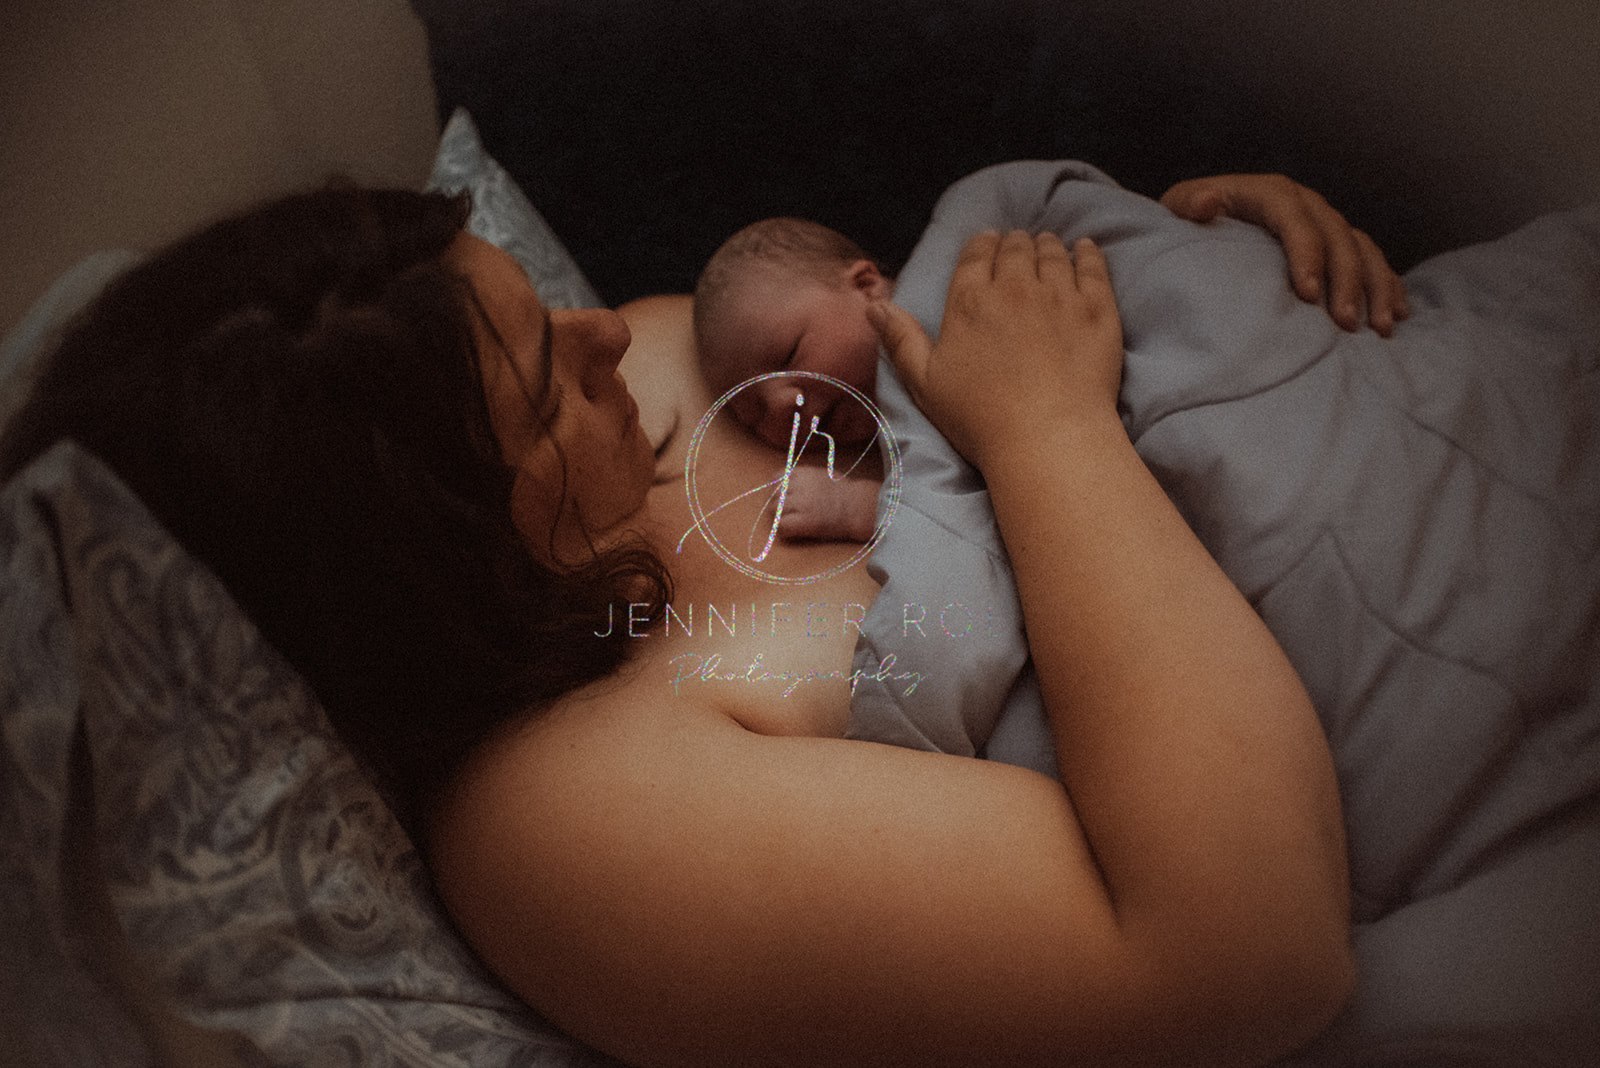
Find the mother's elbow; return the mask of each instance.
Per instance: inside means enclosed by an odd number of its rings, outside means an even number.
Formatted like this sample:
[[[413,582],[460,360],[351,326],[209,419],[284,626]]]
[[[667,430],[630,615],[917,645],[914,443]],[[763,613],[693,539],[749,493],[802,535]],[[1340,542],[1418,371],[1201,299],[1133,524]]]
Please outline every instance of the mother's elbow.
[[[1251,986],[1255,987],[1254,997],[1247,996],[1239,1007],[1243,1015],[1238,1020],[1241,1032],[1261,1034],[1263,1016],[1270,1020],[1270,1048],[1262,1048],[1258,1054],[1262,1060],[1273,1059],[1305,1046],[1329,1027],[1348,1004],[1356,989],[1357,973],[1347,925],[1331,925],[1323,929],[1303,932],[1276,962],[1261,969]]]
[[[1210,939],[1199,940],[1169,959],[1167,977],[1181,985],[1157,1000],[1183,1009],[1170,1020],[1173,1063],[1240,1066],[1265,1064],[1306,1045],[1324,1031],[1340,1013],[1355,991],[1356,971],[1347,925],[1311,921],[1299,929],[1253,930],[1248,936],[1231,938],[1226,945]]]
[[[1294,1009],[1304,1031],[1303,1039],[1296,1045],[1302,1045],[1322,1032],[1338,1017],[1355,993],[1357,982],[1357,966],[1351,942],[1349,928],[1346,923],[1330,934],[1327,945],[1303,964],[1297,979],[1303,994],[1295,1000]]]

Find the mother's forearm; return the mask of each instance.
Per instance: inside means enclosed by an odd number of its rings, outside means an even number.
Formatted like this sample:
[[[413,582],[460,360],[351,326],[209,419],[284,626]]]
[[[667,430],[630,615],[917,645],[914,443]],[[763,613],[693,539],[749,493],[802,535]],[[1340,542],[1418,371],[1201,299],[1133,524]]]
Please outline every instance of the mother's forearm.
[[[1059,767],[1129,938],[1148,942],[1180,982],[1190,963],[1235,960],[1241,984],[1304,982],[1309,990],[1349,986],[1347,868],[1336,784],[1328,748],[1304,687],[1265,626],[1196,539],[1135,452],[1114,413],[1099,419],[1051,427],[990,454],[984,470],[1002,535],[1014,563],[1029,642],[1057,745]]]

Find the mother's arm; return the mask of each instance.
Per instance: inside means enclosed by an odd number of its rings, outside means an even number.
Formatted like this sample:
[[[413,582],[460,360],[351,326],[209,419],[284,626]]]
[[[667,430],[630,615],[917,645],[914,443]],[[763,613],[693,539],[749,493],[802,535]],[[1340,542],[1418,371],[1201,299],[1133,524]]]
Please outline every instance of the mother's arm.
[[[1040,264],[1031,239],[994,239],[959,265],[939,350],[929,350],[906,317],[887,322],[897,363],[938,422],[985,470],[1015,567],[1067,785],[1006,765],[850,741],[753,735],[715,708],[571,703],[480,755],[438,820],[432,857],[444,896],[469,939],[516,992],[577,1036],[638,1065],[870,1064],[1259,1063],[1304,1041],[1329,1020],[1350,988],[1343,850],[1331,764],[1304,692],[1246,603],[1218,572],[1121,436],[1111,406],[1120,351],[1108,286],[1063,270],[1058,242]],[[1041,375],[1095,401],[1059,411],[1038,408]],[[1030,440],[1006,430],[1036,418],[1055,427]]]

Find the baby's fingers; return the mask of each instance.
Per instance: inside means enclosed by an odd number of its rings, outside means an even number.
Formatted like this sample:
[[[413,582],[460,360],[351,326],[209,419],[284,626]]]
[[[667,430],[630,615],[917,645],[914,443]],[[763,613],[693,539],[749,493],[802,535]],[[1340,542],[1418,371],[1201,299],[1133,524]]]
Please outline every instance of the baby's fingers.
[[[887,301],[876,301],[868,305],[867,314],[869,321],[877,331],[891,362],[916,399],[925,381],[932,345],[926,333],[916,319],[899,306]]]

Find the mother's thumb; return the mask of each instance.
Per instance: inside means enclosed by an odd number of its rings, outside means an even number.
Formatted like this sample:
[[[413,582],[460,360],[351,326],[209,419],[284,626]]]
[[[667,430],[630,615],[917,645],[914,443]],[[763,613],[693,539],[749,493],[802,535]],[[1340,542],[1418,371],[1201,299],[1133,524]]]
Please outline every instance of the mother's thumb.
[[[923,381],[932,344],[919,322],[904,309],[888,301],[876,301],[868,305],[867,314],[870,322],[876,330],[890,358],[902,380],[914,389]]]

